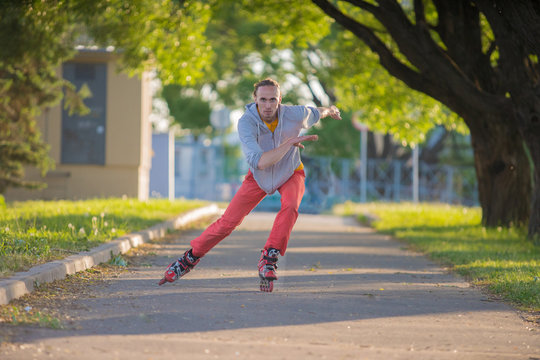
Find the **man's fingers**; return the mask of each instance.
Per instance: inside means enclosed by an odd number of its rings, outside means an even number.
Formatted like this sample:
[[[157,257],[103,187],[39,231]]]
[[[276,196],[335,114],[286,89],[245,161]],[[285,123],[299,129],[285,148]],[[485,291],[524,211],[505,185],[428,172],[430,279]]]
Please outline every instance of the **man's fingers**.
[[[299,141],[317,141],[318,139],[318,135],[305,135],[307,136],[302,136],[298,137]]]
[[[340,120],[342,119],[340,113],[339,109],[335,106],[333,104],[330,108],[331,112],[330,111],[330,116],[335,119]]]
[[[341,116],[339,111],[336,111],[333,115],[332,117],[337,120],[342,120]]]
[[[286,141],[292,142],[292,145],[295,146],[299,147],[303,149],[304,149],[304,147],[301,143],[301,142],[306,141],[316,141],[318,140],[318,136],[316,135],[308,135],[304,136],[300,136],[295,138],[291,138]]]

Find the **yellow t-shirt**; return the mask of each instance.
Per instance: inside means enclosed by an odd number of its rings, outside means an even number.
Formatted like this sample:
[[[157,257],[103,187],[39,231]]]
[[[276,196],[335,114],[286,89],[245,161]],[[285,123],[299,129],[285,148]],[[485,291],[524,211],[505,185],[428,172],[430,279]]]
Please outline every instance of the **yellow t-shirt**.
[[[278,116],[276,114],[276,119],[272,122],[270,122],[270,123],[263,120],[263,121],[272,133],[274,132],[277,127],[279,120]],[[304,167],[302,161],[299,166],[294,171],[303,170]],[[257,110],[260,117],[260,113],[257,106]]]

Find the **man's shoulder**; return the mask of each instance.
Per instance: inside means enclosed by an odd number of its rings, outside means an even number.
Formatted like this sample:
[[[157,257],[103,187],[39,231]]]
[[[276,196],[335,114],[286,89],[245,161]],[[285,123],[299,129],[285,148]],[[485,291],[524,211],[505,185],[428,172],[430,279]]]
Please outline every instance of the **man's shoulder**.
[[[284,113],[285,114],[303,114],[307,111],[309,111],[309,107],[304,105],[282,105],[284,104],[280,105],[280,111]]]
[[[240,117],[239,121],[244,121],[248,120],[251,121],[256,120],[256,114],[255,116],[256,109],[257,108],[253,106],[254,104],[252,103],[247,105],[246,104],[245,110],[241,117]]]
[[[308,107],[305,105],[294,105],[280,104],[280,108],[283,110],[293,110],[304,109]]]
[[[310,106],[304,105],[281,105],[281,106],[280,110],[284,117],[291,118],[298,118],[298,120],[302,120],[312,112],[314,108]]]
[[[248,111],[246,111],[239,119],[237,125],[237,129],[241,135],[249,133],[253,133],[257,127],[257,120],[254,116],[253,114]]]

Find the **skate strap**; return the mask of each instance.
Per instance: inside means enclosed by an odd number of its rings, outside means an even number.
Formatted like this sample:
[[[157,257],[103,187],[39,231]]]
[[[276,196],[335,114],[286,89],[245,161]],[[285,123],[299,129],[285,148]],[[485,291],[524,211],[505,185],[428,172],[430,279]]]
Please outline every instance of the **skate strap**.
[[[269,262],[275,263],[279,260],[278,259],[277,257],[271,257],[264,255],[263,254],[263,259],[266,260],[271,261]]]
[[[180,264],[185,268],[183,269],[188,268],[190,269],[194,267],[190,265],[188,261],[182,257],[183,258],[178,259],[179,264]]]

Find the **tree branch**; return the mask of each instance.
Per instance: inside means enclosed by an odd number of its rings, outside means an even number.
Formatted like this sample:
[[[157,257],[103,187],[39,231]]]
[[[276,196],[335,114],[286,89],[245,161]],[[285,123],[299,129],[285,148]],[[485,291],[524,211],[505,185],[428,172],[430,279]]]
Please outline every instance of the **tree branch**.
[[[306,79],[305,84],[308,88],[312,96],[312,99],[316,106],[317,107],[321,107],[323,106],[322,102],[319,98],[315,93],[308,79],[307,81]]]
[[[416,21],[416,25],[418,26],[420,25],[425,26],[427,22],[426,22],[424,5],[422,0],[414,0],[414,8]]]
[[[489,59],[494,51],[497,47],[497,43],[494,41],[493,40],[490,44],[490,46],[486,52],[486,55],[488,59]]]
[[[403,81],[410,87],[426,94],[442,102],[459,114],[475,112],[491,113],[497,111],[502,106],[500,97],[493,95],[478,88],[460,69],[448,54],[435,43],[426,27],[416,27],[410,22],[399,3],[395,0],[378,0],[379,6],[374,6],[358,0],[343,0],[369,11],[386,29],[398,46],[400,51],[418,70],[413,69],[396,58],[384,43],[369,28],[344,14],[327,0],[311,0],[328,15],[364,42],[374,53],[378,54],[381,65],[393,76]]]
[[[529,75],[522,66],[515,66],[515,64],[522,64],[527,55],[524,45],[526,41],[521,34],[513,29],[512,20],[520,19],[520,14],[511,7],[502,9],[493,6],[492,1],[482,0],[476,0],[475,3],[481,10],[486,17],[494,33],[499,54],[499,63],[504,73],[503,80],[506,88],[512,89],[518,93],[526,86],[530,85],[529,80]]]
[[[330,104],[334,104],[336,102],[336,98],[333,92],[329,90],[324,81],[318,76],[316,76],[317,81],[318,81],[322,88],[325,94],[329,97],[330,103]],[[314,54],[319,57],[319,60],[321,57],[320,54],[317,54],[317,49],[310,45],[309,47],[309,51],[310,51]],[[310,65],[313,69],[317,70],[310,56],[306,57]],[[313,92],[311,88],[310,86],[310,90]],[[321,63],[323,61],[321,58]]]
[[[374,53],[378,54],[381,65],[394,76],[402,80],[412,87],[420,91],[427,91],[423,85],[427,79],[422,79],[421,75],[398,60],[380,39],[366,26],[345,15],[341,11],[325,0],[312,0],[317,6],[323,10],[326,14],[334,19],[346,29],[350,31],[367,45]],[[362,8],[373,10],[375,7],[362,1],[346,0],[353,4],[362,4]]]
[[[356,6],[371,13],[372,13],[377,10],[377,7],[371,4],[364,1],[358,0],[342,0]]]

